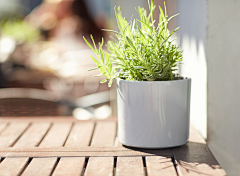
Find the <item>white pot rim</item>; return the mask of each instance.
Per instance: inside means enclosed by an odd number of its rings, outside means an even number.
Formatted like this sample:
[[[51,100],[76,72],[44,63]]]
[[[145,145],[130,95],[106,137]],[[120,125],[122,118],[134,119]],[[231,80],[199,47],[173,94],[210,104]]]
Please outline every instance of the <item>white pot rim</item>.
[[[126,82],[135,83],[143,84],[150,83],[167,83],[172,82],[170,83],[184,81],[191,80],[191,78],[188,78],[177,80],[161,81],[136,81],[126,80],[119,78],[115,79],[118,81]]]

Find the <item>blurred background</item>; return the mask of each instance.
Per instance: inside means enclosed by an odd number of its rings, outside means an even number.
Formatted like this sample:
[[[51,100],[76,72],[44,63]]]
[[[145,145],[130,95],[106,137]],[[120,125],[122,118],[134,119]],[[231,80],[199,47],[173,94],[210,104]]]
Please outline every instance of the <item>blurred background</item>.
[[[137,18],[137,13],[134,9],[138,6],[147,8],[147,0],[33,0],[0,0],[0,116],[73,116],[79,119],[87,119],[95,117],[104,119],[116,114],[116,105],[114,87],[110,90],[106,84],[99,84],[100,78],[92,78],[97,72],[87,72],[89,68],[95,67],[89,56],[94,54],[84,42],[82,36],[85,36],[88,40],[91,33],[98,43],[102,37],[107,41],[111,34],[101,31],[101,28],[116,29],[114,10],[114,5],[121,6],[123,14],[129,21],[132,15]],[[169,17],[179,12],[181,15],[171,20],[168,27],[171,31],[180,25],[180,29],[176,35],[178,43],[184,51],[183,63],[179,69],[180,75],[192,78],[191,111],[191,122],[206,140],[212,152],[228,175],[240,175],[240,153],[240,140],[239,136],[240,132],[240,62],[239,55],[240,37],[239,33],[240,29],[240,1],[232,0],[198,0],[193,1],[185,0],[166,0]],[[155,4],[163,7],[163,0],[155,0]],[[154,16],[158,20],[158,11],[156,10]]]

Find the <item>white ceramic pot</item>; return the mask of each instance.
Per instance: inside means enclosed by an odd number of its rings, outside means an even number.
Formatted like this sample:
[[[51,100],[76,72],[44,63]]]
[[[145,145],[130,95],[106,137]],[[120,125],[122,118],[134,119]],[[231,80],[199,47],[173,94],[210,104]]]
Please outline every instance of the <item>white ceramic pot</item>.
[[[146,148],[164,148],[178,146],[186,144],[189,136],[190,106],[190,101],[191,79],[187,79],[170,81],[129,81],[118,79],[117,84],[118,117],[119,142],[127,146]]]

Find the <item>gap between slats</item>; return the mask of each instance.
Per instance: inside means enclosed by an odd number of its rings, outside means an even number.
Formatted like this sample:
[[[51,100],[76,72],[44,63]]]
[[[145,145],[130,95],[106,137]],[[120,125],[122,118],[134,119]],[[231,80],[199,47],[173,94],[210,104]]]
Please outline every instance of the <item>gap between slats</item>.
[[[43,135],[41,139],[35,146],[35,147],[39,147],[39,146],[46,136],[52,127],[53,125],[53,123],[50,123],[49,127],[46,131],[44,135]]]
[[[33,158],[28,158],[28,160],[21,170],[18,174],[18,176],[21,176],[22,174],[26,169],[31,162]]]
[[[90,139],[88,146],[91,146],[92,141],[96,127],[96,122],[94,122],[94,125],[92,133]]]
[[[179,168],[178,163],[175,157],[173,150],[171,148],[172,156],[172,161],[176,172],[177,176],[181,176],[181,172],[180,174],[179,170],[180,172]]]
[[[74,124],[75,123],[71,123],[71,126],[67,136],[63,144],[64,147],[66,143],[73,128]]]
[[[144,175],[146,176],[148,175],[147,171],[146,158],[144,157],[142,157],[142,164],[144,171]],[[116,174],[117,162],[118,157],[114,157],[110,156],[112,157],[114,161],[113,166],[113,176],[117,175]],[[42,138],[36,146],[39,146],[46,136],[52,127],[53,124],[51,122],[51,124],[46,132],[43,136]],[[71,134],[74,124],[75,125],[74,121],[71,125],[70,130],[69,130],[66,138],[63,144],[63,146],[65,145],[68,139],[70,134]],[[89,157],[85,157],[85,162],[83,170],[81,175],[84,175],[86,169],[88,165]],[[94,126],[92,132],[91,138],[89,144],[90,145],[91,145],[95,130],[96,126],[96,122],[94,122]],[[54,166],[52,170],[51,175],[53,174],[60,160],[60,158],[58,157]],[[20,174],[24,172],[24,171],[28,166],[32,160],[30,157],[27,163],[24,167],[21,173]],[[17,142],[30,126],[31,124],[29,123],[28,127],[27,127],[15,142],[13,145]],[[118,132],[117,125],[116,123],[115,138],[113,146],[115,143],[116,145],[117,130]],[[135,157],[133,156],[132,156],[130,157]],[[1,159],[0,162],[1,164]],[[3,157],[2,159],[4,159]]]
[[[9,144],[9,147],[13,147],[17,142],[23,135],[27,130],[28,129],[29,129],[32,123],[29,123],[28,125],[23,131],[15,140],[15,142],[14,140],[10,146]]]
[[[0,126],[0,136],[2,132],[8,127],[10,123],[8,122],[4,123],[1,123]]]
[[[33,122],[29,122],[28,126],[27,126],[19,136],[16,136],[16,139],[11,143],[12,144],[8,146],[10,147],[13,147],[18,142],[28,129],[32,126]],[[42,137],[35,145],[35,147],[39,147],[51,130],[53,126],[53,122],[51,122],[49,127],[46,131],[44,135]],[[95,132],[97,122],[91,122],[95,124],[94,125],[91,136],[89,142],[88,146],[91,146]],[[73,128],[75,124],[79,122],[72,122],[71,125],[71,127],[63,144],[64,147],[68,139],[70,134],[71,134]],[[4,131],[9,127],[10,123],[8,123],[1,129],[0,130],[0,134]],[[112,145],[116,144],[117,131],[117,125],[115,122],[116,127],[116,131],[115,129],[114,134],[115,132],[114,137],[115,135],[114,140],[114,144]]]
[[[3,129],[2,130],[0,136],[0,146],[3,147],[10,147],[14,146],[14,145],[20,138],[30,126],[32,124],[28,122],[27,123],[21,122],[23,123],[10,123]]]
[[[144,172],[142,172],[144,176],[151,176],[148,173],[148,169],[147,164],[146,157],[123,157],[124,158],[141,158],[141,163],[143,171]],[[118,159],[122,157],[107,157],[113,159],[112,170],[112,174],[113,176],[117,176],[117,171],[116,171],[118,167]],[[85,157],[85,160],[82,171],[81,176],[84,176],[87,168],[89,164],[88,165],[89,159],[89,157]],[[27,162],[23,167],[18,175],[21,175],[27,168],[31,162],[34,158],[29,158]],[[56,161],[51,171],[51,174],[49,175],[54,175],[54,171],[55,171],[61,159],[59,156],[56,160]],[[150,157],[154,157],[156,156],[152,156]],[[83,167],[81,166],[79,165],[79,167]],[[177,175],[179,176],[178,173]]]
[[[57,158],[57,159],[50,174],[48,175],[52,176],[52,175],[54,172],[58,164],[59,164],[60,158]]]
[[[81,175],[79,176],[84,176],[87,166],[88,165],[89,157],[85,157],[85,161],[84,164]]]

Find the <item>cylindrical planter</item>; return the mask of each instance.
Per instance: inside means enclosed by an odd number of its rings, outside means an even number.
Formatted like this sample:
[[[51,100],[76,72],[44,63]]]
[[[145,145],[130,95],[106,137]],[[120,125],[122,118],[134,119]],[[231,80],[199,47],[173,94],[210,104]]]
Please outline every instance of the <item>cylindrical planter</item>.
[[[146,148],[164,148],[178,146],[186,144],[189,136],[190,97],[191,85],[191,79],[187,79],[170,81],[129,81],[118,79],[117,84],[118,117],[119,142],[127,146]]]

